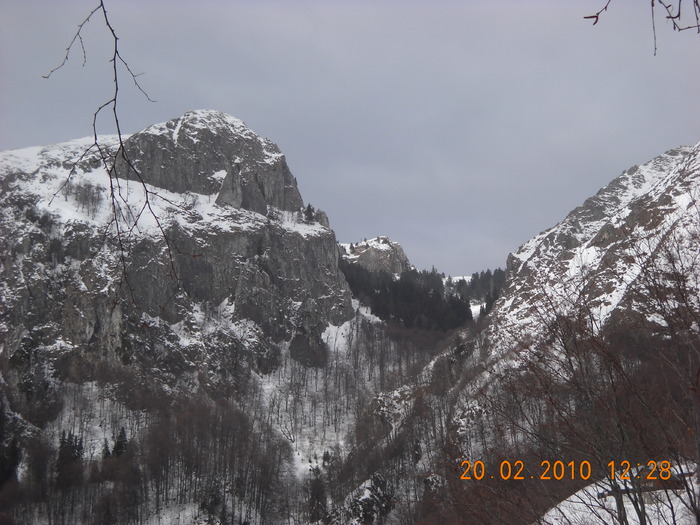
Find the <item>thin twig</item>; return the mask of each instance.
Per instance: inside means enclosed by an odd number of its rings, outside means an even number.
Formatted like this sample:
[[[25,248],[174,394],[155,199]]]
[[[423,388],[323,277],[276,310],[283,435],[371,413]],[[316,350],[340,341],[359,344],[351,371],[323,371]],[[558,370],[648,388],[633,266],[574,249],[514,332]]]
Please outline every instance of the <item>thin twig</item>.
[[[103,3],[101,1],[100,5],[94,8],[90,13],[80,24],[69,45],[66,49],[66,53],[61,63],[50,71],[48,74],[41,76],[47,79],[56,71],[64,67],[64,65],[68,62],[70,53],[77,39],[81,46],[83,57],[83,66],[85,66],[87,58],[83,40],[82,37],[82,31],[83,27],[97,11],[104,8]]]
[[[652,28],[653,32],[654,52],[654,56],[658,55],[657,54],[657,38],[655,20],[655,4],[654,0],[651,0],[651,10]]]
[[[593,25],[595,25],[598,23],[600,15],[607,10],[612,0],[608,0],[604,7],[596,13],[594,15],[584,16],[584,19],[593,19]]]
[[[674,15],[674,7],[672,3],[659,0],[659,4],[665,9],[667,14],[666,18],[672,21],[674,31],[684,31],[690,29],[696,29],[700,33],[700,0],[693,0],[693,8],[695,19],[695,25],[681,26],[682,14],[682,0],[678,0],[678,8],[676,13]]]

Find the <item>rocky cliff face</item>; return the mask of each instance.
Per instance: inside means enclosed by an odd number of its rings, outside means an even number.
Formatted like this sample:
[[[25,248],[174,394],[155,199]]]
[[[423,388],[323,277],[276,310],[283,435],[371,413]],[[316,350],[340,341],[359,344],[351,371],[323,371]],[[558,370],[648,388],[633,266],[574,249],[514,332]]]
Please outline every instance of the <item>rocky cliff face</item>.
[[[297,212],[304,204],[284,156],[274,144],[253,132],[241,121],[223,113],[208,110],[190,111],[178,119],[151,126],[132,136],[125,142],[125,148],[132,170],[120,155],[117,167],[120,176],[138,179],[139,175],[146,183],[177,193],[191,192],[215,197],[216,204],[249,210],[265,215],[269,205],[279,210]]]
[[[454,398],[453,438],[464,457],[518,457],[527,465],[549,460],[552,451],[589,460],[617,461],[613,455],[635,455],[642,461],[663,454],[688,481],[696,470],[698,434],[692,429],[697,418],[696,374],[699,366],[700,323],[700,144],[669,151],[642,165],[631,167],[572,212],[562,222],[531,239],[508,257],[508,281],[488,320],[489,326],[465,347],[474,349],[450,391]],[[697,523],[692,494],[698,481],[685,483],[686,496],[679,498],[651,490],[656,500],[645,509],[634,506],[641,494],[632,489],[617,506],[596,496],[616,490],[607,479],[583,490],[589,482],[579,480],[570,503],[549,513],[546,522],[556,524],[591,518],[607,505],[618,515],[624,510],[639,523],[653,514],[655,522]],[[485,516],[500,515],[507,524],[514,510],[499,502],[484,507]],[[517,498],[534,502],[539,489],[525,484]],[[548,507],[534,508],[528,522],[536,522]],[[572,491],[550,491],[551,500],[568,497]],[[445,356],[445,365],[458,354],[456,345],[454,354]],[[540,473],[535,469],[527,473],[537,479]],[[475,497],[466,488],[464,498]]]
[[[412,267],[400,244],[392,241],[387,237],[380,236],[375,238],[354,244],[340,244],[343,251],[343,257],[348,261],[359,265],[372,272],[385,272],[396,275],[411,269]]]

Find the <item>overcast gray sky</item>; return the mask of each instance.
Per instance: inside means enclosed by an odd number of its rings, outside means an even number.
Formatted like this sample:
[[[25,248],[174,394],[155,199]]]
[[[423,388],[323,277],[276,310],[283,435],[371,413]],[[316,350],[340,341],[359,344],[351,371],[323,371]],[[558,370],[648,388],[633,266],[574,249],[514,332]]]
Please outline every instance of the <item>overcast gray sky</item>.
[[[658,52],[654,57],[649,1],[614,0],[595,28],[584,18],[604,6],[605,0],[513,1],[178,1],[106,0],[107,7],[120,40],[120,50],[155,103],[147,102],[124,76],[118,106],[125,133],[179,116],[189,109],[210,108],[230,113],[281,146],[305,200],[326,211],[339,240],[349,242],[384,234],[401,243],[413,263],[421,269],[433,266],[454,276],[504,265],[507,254],[531,237],[561,220],[564,215],[632,164],[640,164],[673,147],[700,141],[700,35],[691,31],[674,33],[660,14],[657,18]],[[77,48],[66,67],[47,80],[40,77],[59,63],[77,27],[97,1],[0,1],[0,150],[50,143],[90,135],[93,110],[111,96],[108,41],[103,21],[96,17],[85,29],[86,67]]]

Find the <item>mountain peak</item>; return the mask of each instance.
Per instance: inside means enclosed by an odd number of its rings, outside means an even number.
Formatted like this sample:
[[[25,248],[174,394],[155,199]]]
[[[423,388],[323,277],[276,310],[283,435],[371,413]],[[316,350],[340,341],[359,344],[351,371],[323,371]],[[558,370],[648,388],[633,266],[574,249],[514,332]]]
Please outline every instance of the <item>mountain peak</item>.
[[[241,120],[226,113],[215,110],[202,109],[188,111],[180,117],[174,118],[162,123],[150,125],[139,133],[169,136],[176,144],[181,137],[196,138],[200,133],[244,135],[264,141]]]
[[[136,178],[131,167],[138,171],[140,179],[155,186],[179,193],[191,192],[207,195],[218,194],[216,204],[238,207],[265,214],[268,206],[287,211],[297,211],[304,205],[295,181],[288,167],[284,156],[276,145],[267,139],[261,137],[245,125],[243,121],[224,113],[211,110],[188,111],[181,117],[150,126],[125,140],[125,147],[131,166],[127,167],[125,162],[118,163],[117,170],[123,177]]]

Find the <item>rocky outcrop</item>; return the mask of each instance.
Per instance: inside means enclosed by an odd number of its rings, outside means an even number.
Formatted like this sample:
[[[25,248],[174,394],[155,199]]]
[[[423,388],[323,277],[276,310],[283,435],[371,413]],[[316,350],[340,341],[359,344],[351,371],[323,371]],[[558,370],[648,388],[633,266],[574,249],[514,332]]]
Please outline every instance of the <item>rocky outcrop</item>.
[[[391,274],[400,274],[413,268],[403,250],[402,246],[397,242],[391,241],[388,237],[380,236],[375,238],[354,244],[340,244],[343,251],[342,256],[349,262],[355,263],[372,272],[387,272]]]
[[[241,121],[223,113],[207,110],[189,111],[180,118],[149,127],[125,140],[125,155],[118,156],[117,171],[122,177],[139,180],[176,193],[190,192],[207,195],[217,195],[216,203],[266,214],[268,205],[285,211],[297,211],[303,204],[296,182],[287,165],[285,158],[276,145],[254,133]]]

